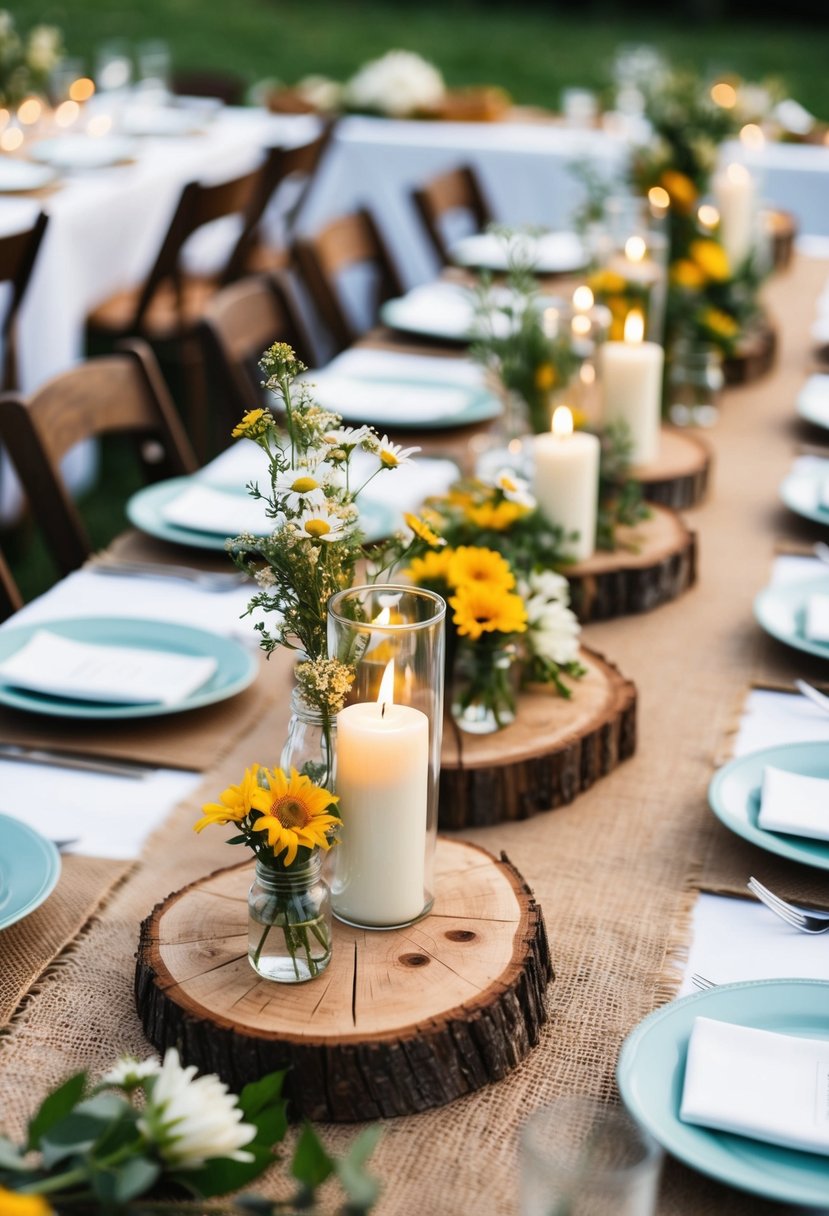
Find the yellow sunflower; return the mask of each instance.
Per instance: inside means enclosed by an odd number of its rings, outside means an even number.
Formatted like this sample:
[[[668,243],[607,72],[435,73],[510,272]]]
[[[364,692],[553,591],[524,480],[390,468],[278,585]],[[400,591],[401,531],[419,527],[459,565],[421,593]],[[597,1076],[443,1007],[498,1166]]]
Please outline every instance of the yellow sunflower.
[[[596,273],[588,279],[588,284],[596,295],[606,296],[611,295],[617,295],[624,292],[627,287],[627,283],[623,276],[616,271],[604,270]]]
[[[477,505],[469,504],[466,508],[466,517],[471,524],[483,530],[504,531],[510,527],[520,518],[529,512],[527,508],[510,501],[503,501],[499,503],[485,502]]]
[[[404,513],[404,521],[417,538],[434,548],[438,548],[446,545],[446,540],[440,536],[422,519],[410,513]]]
[[[709,307],[702,315],[701,319],[704,325],[713,333],[727,340],[735,339],[740,331],[739,322],[733,317],[721,310]]]
[[[707,239],[701,239],[692,242],[689,248],[690,255],[694,263],[711,279],[719,282],[727,280],[730,274],[729,258],[726,251],[721,244],[713,240]]]
[[[551,389],[557,381],[556,371],[552,364],[546,362],[541,364],[536,368],[534,376],[534,384],[536,389],[543,392]]]
[[[255,438],[268,430],[272,422],[271,416],[265,409],[257,408],[246,413],[239,424],[231,432],[233,438],[243,437]]]
[[[704,272],[699,265],[688,259],[683,258],[676,261],[671,267],[670,273],[671,281],[676,285],[687,290],[696,291],[702,288],[706,281]]]
[[[508,591],[515,587],[515,577],[506,559],[499,553],[491,549],[473,546],[461,546],[456,549],[448,565],[448,580],[454,587],[463,587],[470,583],[485,584]]]
[[[251,806],[262,813],[254,825],[254,830],[266,832],[268,843],[277,857],[284,853],[283,866],[293,865],[299,847],[329,849],[330,843],[327,834],[331,828],[340,822],[338,818],[328,813],[328,808],[339,801],[338,797],[317,786],[305,775],[300,775],[292,766],[289,779],[281,769],[265,772],[268,788],[259,785],[252,791]]]
[[[252,792],[257,786],[257,776],[260,766],[256,764],[246,770],[240,785],[232,785],[225,789],[219,797],[219,802],[206,804],[202,806],[203,816],[194,826],[195,832],[201,832],[206,826],[226,824],[230,822],[240,822],[250,810]]]
[[[453,620],[460,635],[477,641],[485,634],[498,632],[508,634],[524,632],[527,627],[527,616],[525,606],[521,596],[499,587],[477,582],[473,582],[460,587],[455,595],[448,600],[454,612]]]
[[[454,550],[448,548],[438,551],[428,551],[422,557],[414,558],[403,574],[415,585],[442,583],[448,582],[448,569]]]
[[[686,214],[691,211],[698,196],[698,190],[694,183],[687,175],[675,170],[668,169],[663,172],[660,179],[660,183],[668,193],[672,205],[679,211]]]
[[[0,1216],[52,1216],[53,1210],[44,1196],[36,1194],[23,1194],[0,1187]]]

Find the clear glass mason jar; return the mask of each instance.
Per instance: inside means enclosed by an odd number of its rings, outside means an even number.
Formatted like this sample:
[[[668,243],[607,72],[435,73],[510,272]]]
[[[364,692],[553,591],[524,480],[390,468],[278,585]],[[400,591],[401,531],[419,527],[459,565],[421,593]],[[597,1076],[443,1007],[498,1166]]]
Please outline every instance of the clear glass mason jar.
[[[678,338],[671,346],[668,357],[667,392],[667,416],[675,426],[713,426],[719,417],[718,397],[724,385],[723,360],[722,352],[711,343],[697,342],[687,338]]]
[[[336,719],[325,716],[318,708],[307,703],[298,688],[294,688],[291,695],[291,713],[286,740],[281,753],[280,766],[286,774],[293,768],[319,786],[333,792],[335,787],[336,733]]]
[[[517,700],[519,668],[517,661],[519,653],[515,643],[501,644],[482,640],[476,643],[460,642],[456,652],[452,678],[452,715],[460,730],[472,734],[489,734],[503,729],[515,720]]]
[[[305,863],[294,864],[290,869],[278,870],[257,860],[254,880],[249,890],[248,905],[248,957],[253,970],[262,978],[283,983],[300,983],[318,977],[329,964],[332,952],[332,927],[330,894],[328,886],[321,876],[322,854],[316,849]]]

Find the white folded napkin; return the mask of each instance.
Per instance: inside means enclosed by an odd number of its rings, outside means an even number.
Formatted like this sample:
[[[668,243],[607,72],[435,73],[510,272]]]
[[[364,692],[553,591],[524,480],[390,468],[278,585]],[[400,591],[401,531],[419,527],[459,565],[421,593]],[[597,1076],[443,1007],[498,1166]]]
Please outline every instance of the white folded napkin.
[[[518,259],[541,273],[556,273],[573,271],[585,266],[586,258],[584,245],[576,233],[563,231],[544,233],[538,236],[527,234],[512,234],[506,239],[496,233],[482,233],[464,238],[456,243],[450,251],[454,260],[462,265],[487,267],[496,270],[506,270],[512,260]]]
[[[829,840],[829,780],[804,775],[787,771],[771,766],[764,767],[760,813],[757,821],[761,828],[820,840]]]
[[[163,506],[160,513],[167,522],[190,530],[228,537],[244,533],[260,536],[269,535],[275,527],[275,522],[266,515],[265,503],[244,493],[232,493],[200,483],[194,482],[179,495]]]
[[[368,348],[353,348],[338,355],[323,369],[310,372],[305,378],[313,384],[322,376],[334,371],[350,377],[373,379],[397,379],[412,381],[432,382],[477,388],[485,388],[485,371],[479,364],[466,357],[444,356],[429,356],[418,353]]]
[[[347,420],[381,421],[383,425],[397,425],[411,426],[458,415],[471,404],[470,390],[425,382],[416,385],[399,382],[351,378],[334,372],[316,374],[314,395],[318,403],[326,409],[337,413]]]
[[[10,686],[73,699],[118,704],[170,704],[179,702],[206,683],[216,670],[217,662],[215,658],[173,654],[144,648],[93,644],[70,639],[43,629],[36,631],[20,649],[0,664],[0,680]]]
[[[414,288],[404,296],[388,303],[388,320],[396,326],[463,341],[470,340],[481,333],[483,327],[477,316],[474,292],[458,285],[439,281]],[[486,325],[498,336],[509,334],[510,320],[498,312]],[[504,289],[493,292],[496,301],[509,303],[509,293]]]
[[[803,1038],[696,1017],[690,1036],[680,1112],[681,1120],[792,1148],[829,1155],[829,1106],[827,1096],[829,1081],[829,1041]]]
[[[809,596],[807,600],[804,631],[807,638],[812,641],[829,643],[829,595],[816,593]]]
[[[800,409],[829,426],[829,374],[815,374],[808,378],[798,394],[797,403]]]

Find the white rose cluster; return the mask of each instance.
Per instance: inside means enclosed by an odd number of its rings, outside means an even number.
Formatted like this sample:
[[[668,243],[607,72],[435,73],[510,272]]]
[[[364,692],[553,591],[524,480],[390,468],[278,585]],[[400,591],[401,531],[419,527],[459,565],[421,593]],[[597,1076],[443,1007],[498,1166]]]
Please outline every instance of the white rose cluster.
[[[522,590],[528,618],[528,639],[533,652],[541,658],[563,665],[577,660],[581,627],[575,615],[569,607],[569,585],[566,577],[551,571],[541,571],[530,575]]]
[[[391,117],[402,118],[421,111],[428,111],[440,104],[445,95],[445,85],[441,74],[436,67],[415,53],[401,50],[393,50],[376,60],[368,62],[346,83],[344,95],[345,103],[351,109],[375,112]]]

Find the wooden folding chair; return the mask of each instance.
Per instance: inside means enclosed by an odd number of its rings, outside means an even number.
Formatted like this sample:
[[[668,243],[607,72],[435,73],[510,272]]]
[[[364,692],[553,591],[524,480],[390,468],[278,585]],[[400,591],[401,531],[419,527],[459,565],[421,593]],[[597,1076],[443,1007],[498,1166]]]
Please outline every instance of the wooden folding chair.
[[[285,274],[250,276],[226,287],[213,298],[204,315],[200,331],[209,383],[217,404],[216,417],[228,443],[231,431],[243,413],[261,403],[263,393],[258,360],[265,349],[277,341],[283,341],[292,346],[300,359],[308,364],[315,362],[315,350],[299,311],[291,284]]]
[[[23,601],[8,565],[5,560],[2,553],[0,553],[0,622],[5,620],[22,607]]]
[[[3,348],[2,390],[18,388],[16,340],[16,319],[35,265],[36,257],[48,223],[47,215],[41,212],[32,227],[24,231],[0,237],[0,282],[8,282],[11,286],[11,297],[1,328]]]
[[[222,277],[223,284],[231,282],[248,273],[271,272],[285,267],[288,262],[288,246],[293,237],[294,228],[334,131],[334,120],[325,122],[319,135],[313,140],[295,147],[271,149],[258,188],[258,192],[248,213],[246,224],[229,258]],[[284,245],[270,245],[262,241],[260,220],[273,199],[289,184],[295,188],[290,206],[282,217]]]
[[[93,346],[111,345],[122,338],[138,336],[162,350],[171,348],[184,370],[190,418],[195,445],[202,455],[206,455],[206,392],[197,327],[208,301],[219,288],[224,274],[224,266],[211,277],[187,273],[182,263],[182,251],[186,241],[196,232],[218,219],[237,214],[242,216],[242,236],[261,219],[263,183],[272,173],[278,150],[273,150],[258,169],[234,179],[210,186],[194,181],[185,186],[158,255],[143,285],[116,293],[91,312],[87,319],[87,335]]]
[[[397,268],[373,218],[367,210],[362,209],[334,220],[313,236],[294,240],[292,251],[295,262],[314,304],[331,333],[338,350],[345,349],[376,323],[380,305],[387,300],[403,294],[404,288]],[[358,267],[369,272],[373,282],[368,287],[369,301],[365,319],[357,320],[348,306],[342,284],[344,273]]]
[[[494,217],[475,170],[468,166],[463,166],[436,177],[421,188],[412,191],[412,200],[419,214],[431,243],[442,265],[451,265],[450,244],[446,230],[447,215],[459,212],[467,214],[471,219],[470,231],[482,231],[492,222]]]
[[[80,567],[93,550],[78,509],[63,481],[60,460],[79,441],[114,433],[128,433],[134,437],[147,480],[193,472],[199,466],[150,348],[142,342],[125,343],[122,352],[89,360],[49,381],[28,400],[16,394],[0,395],[0,439],[6,446],[36,520],[62,574]]]

